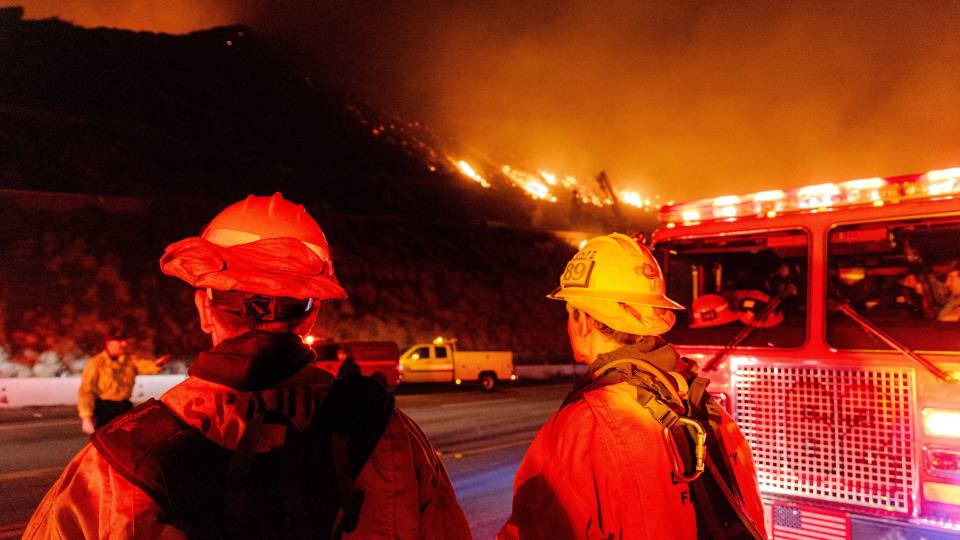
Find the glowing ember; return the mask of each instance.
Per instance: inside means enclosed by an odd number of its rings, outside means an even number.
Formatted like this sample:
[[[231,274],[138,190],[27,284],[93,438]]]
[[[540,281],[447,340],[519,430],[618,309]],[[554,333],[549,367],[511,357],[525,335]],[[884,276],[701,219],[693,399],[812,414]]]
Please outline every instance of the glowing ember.
[[[525,184],[524,188],[536,198],[545,199],[550,195],[548,187],[541,183],[534,181],[530,181]]]
[[[642,207],[643,203],[642,198],[639,193],[628,191],[623,191],[619,193],[620,199],[623,203],[638,207]]]
[[[650,197],[643,197],[640,193],[633,191],[628,191],[618,191],[618,197],[620,202],[632,206],[645,210],[649,210],[653,207],[653,202]]]
[[[501,172],[517,186],[524,190],[535,199],[547,200],[551,202],[556,202],[557,198],[551,194],[549,187],[540,181],[542,174],[534,174],[518,169],[513,168],[508,165],[501,166]]]
[[[347,110],[357,117],[361,125],[366,126],[372,136],[401,147],[408,155],[421,158],[427,171],[434,173],[456,172],[488,189],[498,182],[506,182],[520,189],[534,200],[554,203],[571,201],[575,205],[590,205],[600,208],[614,204],[613,194],[625,204],[648,212],[659,204],[660,196],[646,196],[634,191],[598,186],[591,180],[582,182],[574,175],[537,168],[519,168],[504,164],[496,171],[488,161],[467,161],[443,150],[436,137],[421,123],[383,115],[361,107],[347,106]]]
[[[477,173],[470,164],[463,160],[460,160],[455,163],[459,169],[464,175],[480,184],[483,188],[490,188],[491,184],[484,178]]]

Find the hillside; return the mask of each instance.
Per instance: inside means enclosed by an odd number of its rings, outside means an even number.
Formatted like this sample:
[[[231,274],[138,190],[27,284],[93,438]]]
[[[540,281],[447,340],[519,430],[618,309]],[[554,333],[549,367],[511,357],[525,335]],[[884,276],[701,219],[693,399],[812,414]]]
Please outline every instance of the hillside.
[[[463,177],[451,156],[462,153],[454,141],[441,141],[426,125],[367,107],[360,98],[337,95],[287,60],[285,53],[258,38],[253,29],[239,26],[216,28],[180,36],[107,29],[85,29],[57,20],[22,20],[16,7],[0,10],[0,120],[0,187],[109,195],[183,198],[229,201],[239,193],[282,191],[292,198],[317,202],[352,214],[395,215],[435,221],[483,220],[556,229],[585,228],[600,230],[612,226],[610,209],[574,203],[567,196],[553,204],[535,201],[522,188],[523,182],[499,173],[500,164],[482,163],[491,175],[492,189],[484,189]],[[418,204],[428,199],[437,202],[426,217]],[[580,186],[581,197],[593,196],[590,186]]]
[[[7,359],[28,367],[41,363],[34,371],[58,374],[79,369],[83,360],[101,346],[100,337],[107,328],[121,323],[136,337],[135,349],[144,354],[169,353],[186,362],[209,343],[198,327],[190,286],[158,272],[158,259],[167,244],[196,233],[219,208],[208,203],[182,204],[172,201],[0,191],[0,252],[5,255],[0,274],[0,377]],[[335,215],[315,206],[307,206],[323,227],[333,248],[337,274],[351,298],[324,306],[315,334],[326,339],[395,340],[401,347],[442,335],[459,338],[467,349],[509,348],[527,362],[567,359],[562,305],[544,298],[573,249],[548,234],[479,224],[437,226],[401,220]]]
[[[305,203],[327,232],[336,256],[338,273],[352,298],[326,308],[316,333],[334,339],[388,339],[404,346],[442,334],[457,337],[465,348],[510,348],[524,361],[567,359],[562,306],[543,299],[573,249],[542,229],[605,229],[613,215],[607,210],[537,201],[506,181],[485,189],[454,171],[447,155],[449,146],[418,122],[400,119],[329,91],[291,68],[248,27],[226,27],[180,36],[80,28],[58,20],[26,21],[15,8],[0,11],[0,176],[0,375],[54,375],[75,372],[98,347],[103,329],[121,322],[140,338],[135,347],[144,354],[170,353],[185,363],[208,342],[197,329],[188,286],[159,274],[156,261],[168,243],[198,232],[219,208],[248,194],[282,191],[287,198]]]

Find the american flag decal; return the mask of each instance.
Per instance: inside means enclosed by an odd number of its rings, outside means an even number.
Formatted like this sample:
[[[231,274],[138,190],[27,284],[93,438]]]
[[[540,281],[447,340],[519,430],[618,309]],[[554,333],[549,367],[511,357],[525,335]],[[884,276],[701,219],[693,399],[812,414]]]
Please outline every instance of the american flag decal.
[[[774,510],[773,523],[773,540],[850,540],[850,522],[847,515],[803,507],[776,506]]]

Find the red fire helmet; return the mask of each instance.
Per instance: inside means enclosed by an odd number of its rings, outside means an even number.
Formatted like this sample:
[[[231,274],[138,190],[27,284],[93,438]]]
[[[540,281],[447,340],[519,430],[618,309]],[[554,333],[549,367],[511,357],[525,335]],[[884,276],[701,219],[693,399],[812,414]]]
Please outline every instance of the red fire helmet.
[[[783,322],[784,316],[781,310],[775,307],[772,311],[768,311],[764,320],[758,320],[759,315],[766,310],[771,300],[770,295],[758,290],[742,290],[729,293],[730,304],[737,310],[739,318],[744,324],[760,328],[768,328],[778,325]]]
[[[722,296],[715,294],[700,295],[692,304],[691,311],[692,323],[688,326],[691,328],[702,328],[719,326],[727,324],[738,320],[738,315],[730,307],[728,303]]]
[[[329,246],[320,227],[302,206],[285,200],[279,192],[270,197],[251,196],[224,209],[206,226],[201,236],[188,238],[168,246],[160,262],[163,273],[179,278],[196,287],[228,291],[241,291],[271,296],[305,299],[345,299],[346,295],[335,275]]]

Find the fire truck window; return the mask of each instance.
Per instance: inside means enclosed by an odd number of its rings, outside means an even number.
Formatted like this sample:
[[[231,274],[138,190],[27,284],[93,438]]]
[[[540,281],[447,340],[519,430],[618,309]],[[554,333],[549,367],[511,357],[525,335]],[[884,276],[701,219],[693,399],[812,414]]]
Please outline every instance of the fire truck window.
[[[442,358],[446,358],[447,356],[447,352],[446,347],[435,347],[435,357],[439,359]]]
[[[960,218],[931,219],[927,218],[837,227],[829,236],[828,255],[828,304],[827,339],[829,344],[839,349],[890,350],[890,346],[865,331],[862,326],[836,307],[847,304],[865,319],[905,346],[919,351],[956,351],[960,338],[960,243]]]
[[[806,337],[808,254],[809,235],[801,229],[766,233],[673,241],[657,245],[658,255],[666,273],[668,295],[688,308],[678,313],[677,324],[665,337],[672,343],[692,345],[790,348],[802,346]]]

